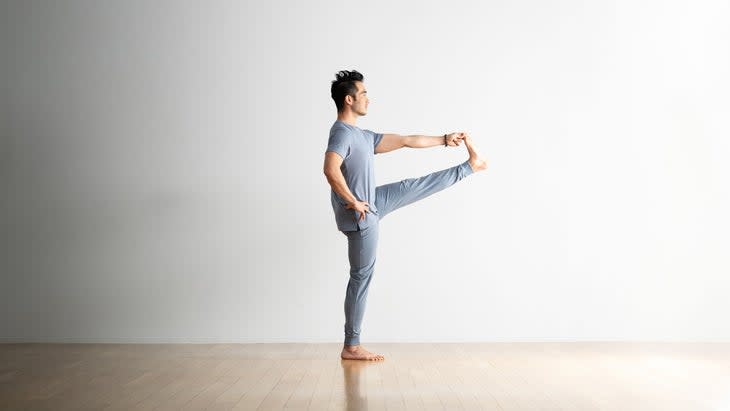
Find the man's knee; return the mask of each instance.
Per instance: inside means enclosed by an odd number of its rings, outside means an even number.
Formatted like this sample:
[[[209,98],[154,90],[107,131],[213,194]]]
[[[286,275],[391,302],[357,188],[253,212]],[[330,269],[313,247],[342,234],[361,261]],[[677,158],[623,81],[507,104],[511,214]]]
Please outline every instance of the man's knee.
[[[375,262],[374,261],[366,266],[351,267],[350,272],[350,277],[357,281],[362,281],[366,280],[372,276],[374,269]]]
[[[400,185],[401,191],[406,191],[412,187],[414,183],[417,179],[415,178],[408,178],[401,181],[400,180]]]

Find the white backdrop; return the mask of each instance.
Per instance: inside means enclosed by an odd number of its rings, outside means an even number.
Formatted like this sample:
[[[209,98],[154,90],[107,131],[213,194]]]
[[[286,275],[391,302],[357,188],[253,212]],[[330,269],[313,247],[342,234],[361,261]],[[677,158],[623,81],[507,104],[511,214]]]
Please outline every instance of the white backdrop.
[[[297,2],[292,0],[268,2],[12,1],[3,6],[2,64],[3,94],[1,171],[3,231],[0,336],[5,341],[212,342],[341,342],[344,322],[343,303],[348,274],[345,237],[336,229],[322,164],[329,129],[337,114],[328,89],[336,71],[353,68],[363,73],[371,104],[358,126],[380,132],[439,135],[451,131],[468,131],[489,159],[490,169],[385,218],[362,332],[362,342],[395,341],[636,340],[729,340],[730,158],[730,4],[726,1],[584,1],[404,2]],[[375,157],[379,184],[436,171],[465,160],[465,148],[404,149]]]

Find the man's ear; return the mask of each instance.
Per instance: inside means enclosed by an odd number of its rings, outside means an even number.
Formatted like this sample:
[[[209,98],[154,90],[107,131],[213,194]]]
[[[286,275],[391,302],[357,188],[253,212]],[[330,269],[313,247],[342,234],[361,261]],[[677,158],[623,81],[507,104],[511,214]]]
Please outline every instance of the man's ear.
[[[347,104],[352,105],[354,101],[351,95],[346,95],[345,98],[344,102]]]

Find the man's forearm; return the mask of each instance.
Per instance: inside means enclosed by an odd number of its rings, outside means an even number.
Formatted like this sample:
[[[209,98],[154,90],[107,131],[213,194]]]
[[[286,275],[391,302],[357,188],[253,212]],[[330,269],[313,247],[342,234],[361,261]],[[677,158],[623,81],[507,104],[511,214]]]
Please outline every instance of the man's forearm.
[[[346,183],[344,176],[338,168],[337,171],[331,172],[326,175],[327,180],[333,190],[345,201],[349,204],[351,204],[358,200],[354,197]]]
[[[435,136],[415,135],[405,136],[405,146],[412,148],[424,148],[442,145],[444,145],[444,136]]]

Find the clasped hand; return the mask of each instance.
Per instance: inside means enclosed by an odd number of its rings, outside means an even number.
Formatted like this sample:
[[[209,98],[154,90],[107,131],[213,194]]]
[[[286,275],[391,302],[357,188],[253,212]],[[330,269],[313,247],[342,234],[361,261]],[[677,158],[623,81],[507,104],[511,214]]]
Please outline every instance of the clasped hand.
[[[446,136],[446,141],[448,146],[454,147],[455,146],[459,146],[461,143],[466,137],[466,133],[462,132],[454,132],[456,133],[451,133]]]

